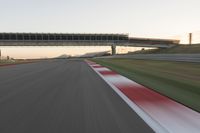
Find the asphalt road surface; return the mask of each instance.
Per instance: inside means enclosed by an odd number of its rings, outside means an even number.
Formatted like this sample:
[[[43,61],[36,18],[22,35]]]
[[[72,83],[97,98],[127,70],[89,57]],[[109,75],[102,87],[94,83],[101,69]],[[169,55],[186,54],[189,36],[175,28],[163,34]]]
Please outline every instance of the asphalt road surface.
[[[50,60],[52,61],[47,61],[35,63],[4,67],[0,67],[0,133],[135,133],[149,133],[153,132],[151,128],[108,86],[84,61],[76,60]]]

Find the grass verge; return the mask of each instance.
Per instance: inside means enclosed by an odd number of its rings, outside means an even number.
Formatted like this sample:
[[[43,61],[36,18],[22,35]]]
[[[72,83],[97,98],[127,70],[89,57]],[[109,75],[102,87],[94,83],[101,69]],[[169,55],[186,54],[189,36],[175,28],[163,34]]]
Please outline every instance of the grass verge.
[[[177,62],[163,61],[142,60],[126,59],[92,59],[92,61],[94,61],[115,71],[139,83],[152,89],[181,103],[199,112],[200,112],[200,77],[200,64],[198,63]]]
[[[199,54],[200,52],[200,44],[195,44],[191,45],[178,45],[174,47],[170,48],[166,48],[154,49],[145,50],[133,52],[132,54]],[[131,54],[130,52],[129,54]]]

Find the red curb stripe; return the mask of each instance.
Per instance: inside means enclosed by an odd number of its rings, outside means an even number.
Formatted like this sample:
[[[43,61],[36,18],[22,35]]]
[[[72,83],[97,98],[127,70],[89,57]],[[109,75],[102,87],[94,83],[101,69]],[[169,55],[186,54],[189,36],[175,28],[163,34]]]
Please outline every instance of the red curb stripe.
[[[101,66],[96,65],[98,66],[91,66],[94,68],[105,68]]]
[[[200,129],[200,113],[197,112],[163,95],[162,95],[155,91],[139,84],[124,77],[112,71],[98,71],[98,69],[92,68],[115,90],[117,90],[115,92],[119,94],[119,95],[132,109],[136,111],[141,118],[146,122],[157,132],[177,132],[186,133],[190,132],[195,133],[199,133]],[[146,117],[145,114],[146,114],[150,115]],[[129,100],[125,99],[126,96]],[[159,125],[155,124],[159,122]],[[139,109],[139,111],[137,107],[141,108]],[[153,121],[151,119],[152,117]],[[107,67],[102,67],[105,68]],[[141,113],[144,112],[146,113]],[[151,117],[150,119],[148,118]]]
[[[149,102],[156,103],[156,104],[160,102],[164,102],[169,101],[167,102],[171,101],[166,97],[161,95],[160,94],[153,91],[148,88],[147,88],[143,86],[125,85],[115,85],[115,86],[127,95],[132,101],[137,102]]]
[[[108,75],[110,76],[114,76],[118,75],[116,72],[112,71],[99,71],[99,73],[105,76],[109,76]]]

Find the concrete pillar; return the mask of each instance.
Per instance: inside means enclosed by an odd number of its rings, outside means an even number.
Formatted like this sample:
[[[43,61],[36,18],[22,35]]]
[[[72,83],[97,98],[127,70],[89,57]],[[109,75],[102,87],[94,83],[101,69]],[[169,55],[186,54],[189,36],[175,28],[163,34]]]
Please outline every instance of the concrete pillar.
[[[1,48],[0,50],[0,63],[1,61]]]
[[[111,47],[112,53],[112,55],[115,55],[116,53],[116,45],[114,43]]]

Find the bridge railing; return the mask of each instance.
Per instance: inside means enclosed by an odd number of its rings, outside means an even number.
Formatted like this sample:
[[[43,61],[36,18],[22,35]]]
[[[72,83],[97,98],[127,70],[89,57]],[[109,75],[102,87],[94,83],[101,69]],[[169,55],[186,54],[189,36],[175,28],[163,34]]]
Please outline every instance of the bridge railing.
[[[59,42],[57,41],[75,42],[80,42],[78,41],[85,42],[91,42],[89,41],[96,42],[94,41],[101,42],[119,42],[128,41],[129,38],[127,34],[53,34],[49,33],[44,34],[34,33],[0,33],[0,41],[54,41]]]
[[[180,42],[180,40],[177,40],[173,39],[175,40],[171,39],[159,39],[145,38],[130,38],[129,41],[129,43],[138,43],[139,44],[140,43],[153,45],[160,44],[179,44]]]

